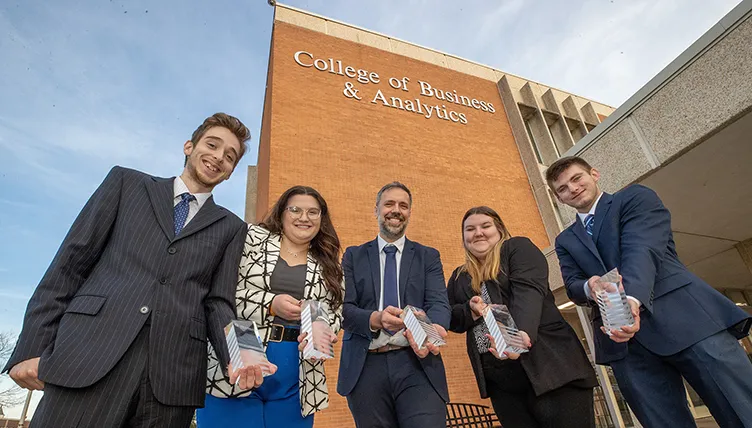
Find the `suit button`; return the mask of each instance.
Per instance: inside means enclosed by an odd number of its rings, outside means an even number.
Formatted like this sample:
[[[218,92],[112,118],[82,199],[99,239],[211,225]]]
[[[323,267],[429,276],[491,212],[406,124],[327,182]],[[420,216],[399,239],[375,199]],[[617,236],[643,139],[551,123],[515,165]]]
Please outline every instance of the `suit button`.
[[[149,312],[149,308],[147,306],[143,306],[140,308],[140,312],[143,314],[145,314]]]
[[[169,247],[168,249],[168,253],[172,255],[176,253],[177,251],[178,250],[174,247]]]
[[[168,280],[166,277],[161,277],[163,278],[160,278],[159,282],[164,285],[165,284],[169,281]]]

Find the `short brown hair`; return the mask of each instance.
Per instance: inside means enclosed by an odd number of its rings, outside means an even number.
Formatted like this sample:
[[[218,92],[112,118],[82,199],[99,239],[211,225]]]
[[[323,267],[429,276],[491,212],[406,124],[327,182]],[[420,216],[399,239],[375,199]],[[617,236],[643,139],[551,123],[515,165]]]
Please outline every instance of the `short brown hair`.
[[[411,192],[407,186],[398,181],[395,181],[385,185],[378,191],[376,201],[376,206],[378,206],[380,202],[382,196],[385,191],[395,188],[398,188],[404,191],[408,194],[409,198],[410,205],[412,205],[412,196]]]
[[[247,150],[247,142],[251,137],[249,129],[237,118],[225,113],[219,112],[205,119],[201,125],[194,131],[191,137],[191,143],[195,146],[198,142],[210,128],[217,127],[222,127],[228,129],[237,137],[240,142],[240,151],[235,162],[236,166]],[[187,163],[187,155],[186,160]]]
[[[561,174],[572,165],[576,165],[580,166],[588,172],[589,172],[593,169],[591,165],[581,157],[575,156],[570,156],[561,158],[550,165],[546,171],[545,178],[550,188],[555,191],[553,182],[556,181]]]

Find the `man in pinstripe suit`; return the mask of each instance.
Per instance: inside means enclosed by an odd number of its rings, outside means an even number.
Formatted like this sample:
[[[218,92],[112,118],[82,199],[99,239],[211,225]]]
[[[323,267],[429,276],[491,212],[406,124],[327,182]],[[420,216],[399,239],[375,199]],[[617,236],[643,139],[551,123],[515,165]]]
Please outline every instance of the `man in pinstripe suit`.
[[[44,390],[44,396],[33,418],[32,427],[188,427],[195,408],[202,406],[205,398],[207,335],[225,368],[230,361],[222,328],[235,317],[234,298],[239,261],[247,225],[232,213],[214,203],[211,190],[230,176],[246,149],[249,131],[238,119],[220,112],[206,119],[184,145],[185,169],[179,178],[163,179],[120,167],[113,168],[79,214],[30,301],[18,343],[5,369],[21,387]],[[248,388],[262,381],[253,367],[231,374]]]

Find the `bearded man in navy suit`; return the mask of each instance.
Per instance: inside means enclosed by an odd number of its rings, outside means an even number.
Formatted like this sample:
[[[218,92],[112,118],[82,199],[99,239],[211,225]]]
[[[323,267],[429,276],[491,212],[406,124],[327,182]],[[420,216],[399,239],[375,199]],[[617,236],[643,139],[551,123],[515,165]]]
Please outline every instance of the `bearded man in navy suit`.
[[[346,250],[342,261],[346,286],[343,310],[343,326],[344,332],[337,391],[346,397],[357,428],[426,428],[443,427],[446,423],[446,403],[450,400],[443,363],[438,348],[429,343],[423,348],[416,344],[400,318],[404,306],[411,305],[424,310],[442,336],[446,336],[451,314],[440,255],[437,250],[407,239],[405,233],[411,214],[412,194],[403,183],[395,182],[383,186],[377,195],[375,211],[380,231],[376,239]]]

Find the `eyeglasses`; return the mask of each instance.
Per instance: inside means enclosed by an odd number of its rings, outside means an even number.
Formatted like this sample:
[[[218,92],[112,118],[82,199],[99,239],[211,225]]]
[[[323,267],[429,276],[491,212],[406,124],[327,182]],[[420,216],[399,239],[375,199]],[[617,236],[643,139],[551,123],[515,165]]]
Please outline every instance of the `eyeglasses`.
[[[294,219],[298,219],[302,217],[303,213],[306,213],[308,218],[311,220],[316,220],[320,218],[322,213],[321,214],[321,209],[317,208],[313,208],[305,209],[295,206],[290,206],[285,209],[290,215]]]

